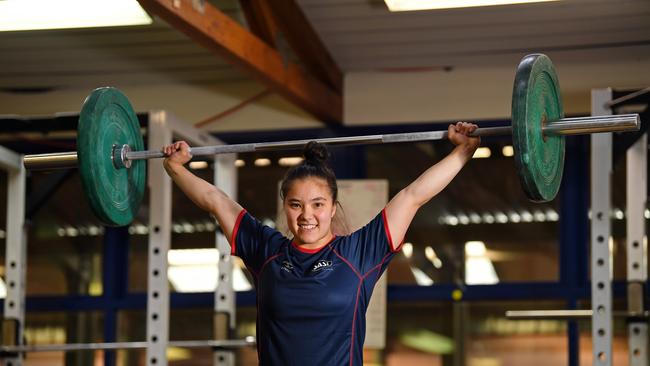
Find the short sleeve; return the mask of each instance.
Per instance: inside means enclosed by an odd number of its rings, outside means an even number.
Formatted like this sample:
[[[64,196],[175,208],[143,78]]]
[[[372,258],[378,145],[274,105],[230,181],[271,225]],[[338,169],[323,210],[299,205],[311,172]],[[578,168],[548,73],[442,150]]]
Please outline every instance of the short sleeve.
[[[263,224],[243,209],[237,219],[231,237],[231,254],[240,257],[248,267],[254,270],[258,270],[269,257],[278,252],[283,242],[287,239],[278,231]]]
[[[387,223],[385,210],[382,210],[377,216],[366,225],[353,233],[340,242],[339,252],[352,263],[356,265],[362,275],[372,270],[379,269],[381,274],[394,255],[400,248],[393,243]]]

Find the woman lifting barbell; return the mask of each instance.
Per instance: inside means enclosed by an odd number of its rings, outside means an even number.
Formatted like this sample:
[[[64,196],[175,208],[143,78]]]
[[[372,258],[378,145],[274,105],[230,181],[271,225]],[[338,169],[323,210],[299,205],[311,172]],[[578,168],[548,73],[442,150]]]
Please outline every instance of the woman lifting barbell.
[[[304,149],[304,161],[287,172],[281,184],[281,197],[288,226],[293,238],[286,238],[276,230],[262,224],[218,188],[191,173],[184,166],[192,157],[187,143],[180,141],[164,147],[164,167],[174,181],[196,205],[214,215],[231,245],[231,254],[240,256],[255,278],[258,303],[257,340],[259,363],[265,365],[301,366],[308,365],[362,365],[362,349],[365,336],[365,313],[375,284],[402,243],[407,230],[418,209],[445,188],[473,155],[480,142],[480,138],[467,136],[478,127],[472,123],[459,122],[448,127],[449,139],[456,146],[450,154],[427,170],[394,197],[369,224],[349,235],[336,237],[332,231],[332,220],[336,212],[337,196],[336,178],[328,165],[328,151],[324,145],[311,141]]]

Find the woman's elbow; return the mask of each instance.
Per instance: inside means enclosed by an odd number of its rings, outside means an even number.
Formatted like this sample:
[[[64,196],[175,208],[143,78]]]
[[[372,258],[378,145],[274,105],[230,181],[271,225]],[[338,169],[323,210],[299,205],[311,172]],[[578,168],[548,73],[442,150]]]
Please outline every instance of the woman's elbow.
[[[430,200],[420,193],[419,193],[417,189],[409,186],[402,190],[399,194],[405,205],[417,210],[422,206]]]
[[[219,202],[221,198],[220,193],[216,187],[206,192],[205,192],[199,205],[203,210],[213,213],[217,211],[219,206]]]

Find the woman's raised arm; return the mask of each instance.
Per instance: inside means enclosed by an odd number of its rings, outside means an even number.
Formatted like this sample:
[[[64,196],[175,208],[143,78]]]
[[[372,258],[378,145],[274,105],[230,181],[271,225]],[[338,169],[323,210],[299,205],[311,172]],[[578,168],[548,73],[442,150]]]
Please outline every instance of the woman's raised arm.
[[[167,157],[163,162],[165,170],[179,188],[200,208],[212,214],[217,220],[223,232],[227,239],[232,245],[231,237],[238,215],[243,209],[240,205],[225,194],[222,190],[210,183],[198,177],[183,166],[192,158],[190,152],[189,145],[183,141],[179,141],[163,147],[163,151]]]
[[[412,220],[419,208],[435,196],[447,186],[463,167],[472,157],[480,142],[479,137],[468,137],[470,133],[476,130],[477,126],[471,123],[459,122],[448,127],[449,140],[457,147],[443,159],[428,169],[391,199],[385,209],[389,229],[393,242],[396,247],[401,243]]]

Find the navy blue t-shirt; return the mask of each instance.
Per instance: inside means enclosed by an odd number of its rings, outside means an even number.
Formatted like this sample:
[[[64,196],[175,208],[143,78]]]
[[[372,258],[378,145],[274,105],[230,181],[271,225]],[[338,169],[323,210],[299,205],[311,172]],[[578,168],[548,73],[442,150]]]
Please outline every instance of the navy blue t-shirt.
[[[260,365],[287,366],[324,365],[339,365],[362,366],[362,351],[365,335],[365,314],[375,284],[399,248],[394,248],[388,228],[384,210],[368,224],[350,235],[337,237],[318,250],[309,250],[299,247],[276,230],[262,224],[243,210],[237,219],[233,233],[232,254],[240,257],[254,277],[257,296],[257,346]]]

